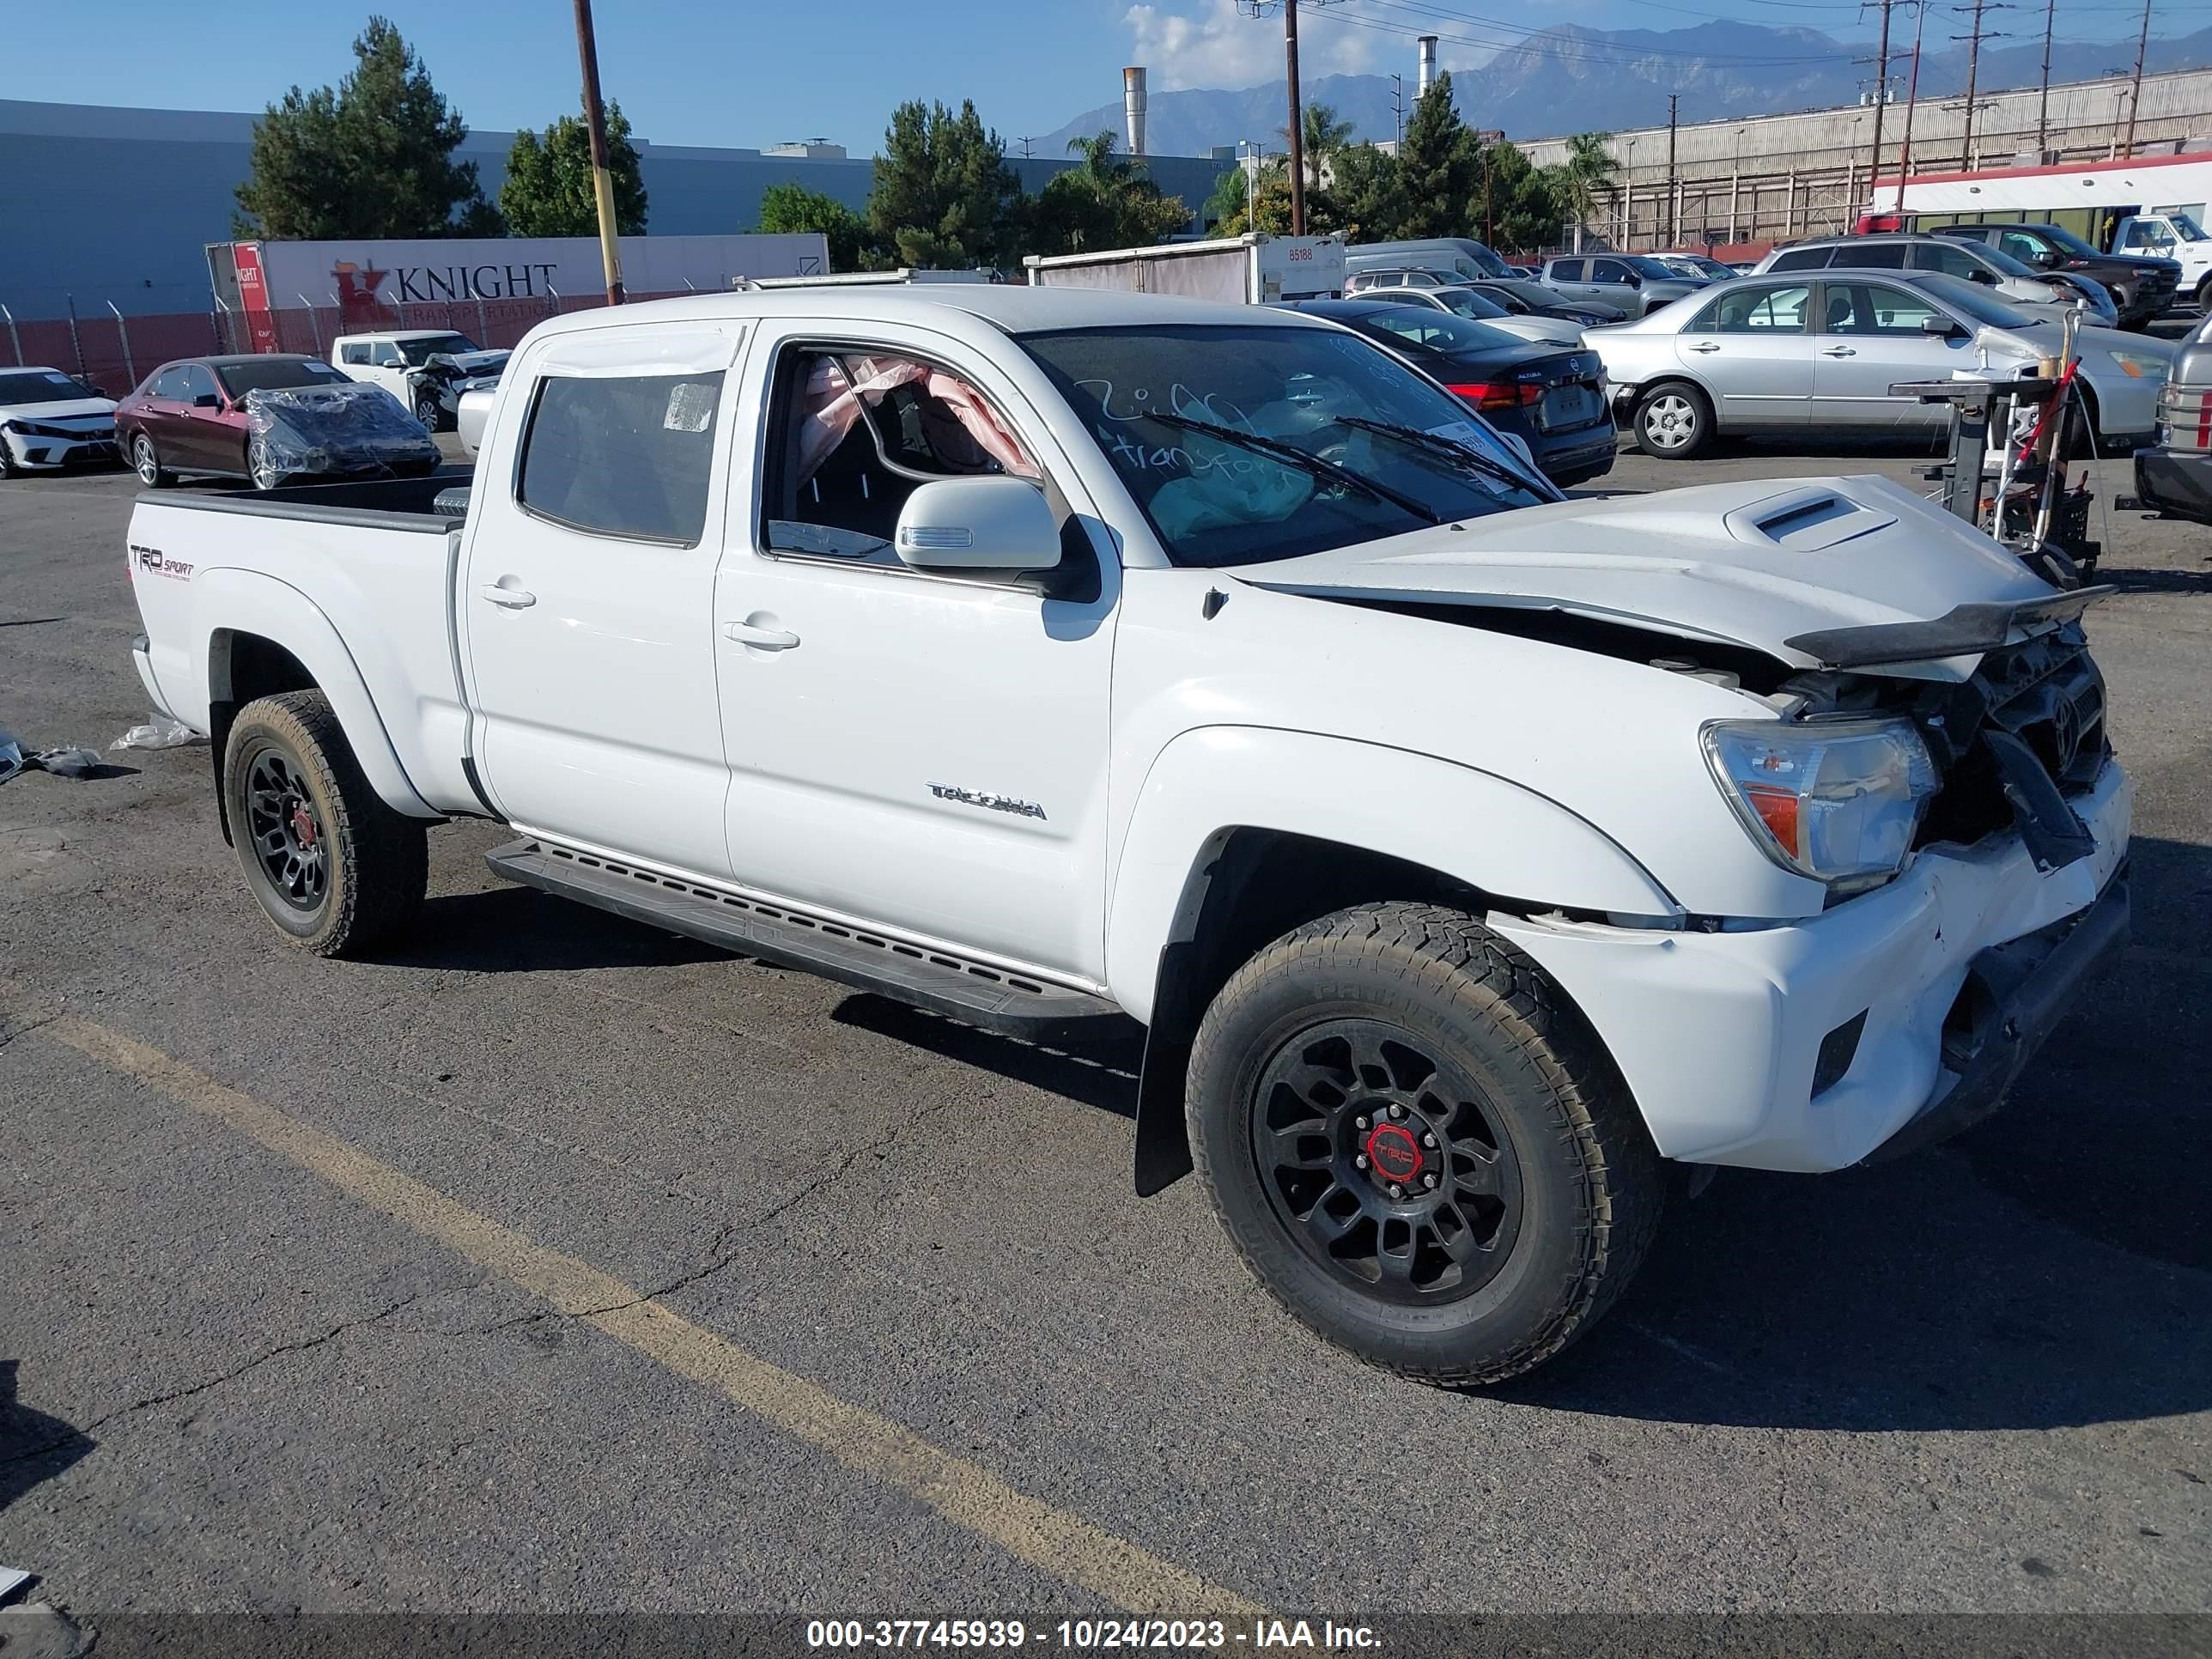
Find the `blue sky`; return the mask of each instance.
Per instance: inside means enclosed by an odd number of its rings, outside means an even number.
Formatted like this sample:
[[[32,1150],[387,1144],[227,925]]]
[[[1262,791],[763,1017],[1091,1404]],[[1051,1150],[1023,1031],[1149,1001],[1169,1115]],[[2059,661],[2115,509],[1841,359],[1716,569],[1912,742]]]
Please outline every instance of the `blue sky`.
[[[973,98],[985,120],[1011,139],[1052,131],[1085,109],[1118,100],[1122,64],[1146,64],[1154,88],[1253,85],[1280,72],[1280,21],[1243,18],[1232,0],[598,0],[597,15],[603,86],[623,105],[640,136],[659,144],[756,145],[819,136],[872,154],[892,105],[908,97]],[[371,6],[343,0],[69,0],[68,4],[10,4],[0,64],[0,97],[258,111],[291,85],[334,82],[351,63],[348,46]],[[1534,27],[1571,21],[1601,27],[1680,28],[1724,17],[1870,38],[1871,25],[1850,0],[1302,0],[1304,72],[1413,69],[1414,33],[1440,31],[1447,67],[1465,67]],[[477,128],[542,125],[576,106],[577,68],[568,0],[375,0],[424,55],[440,87]],[[2129,0],[2059,0],[2061,33],[2113,39],[2130,31],[2136,12]],[[2212,22],[2212,5],[2160,0],[2157,33]],[[2013,27],[2032,0],[2003,15]]]

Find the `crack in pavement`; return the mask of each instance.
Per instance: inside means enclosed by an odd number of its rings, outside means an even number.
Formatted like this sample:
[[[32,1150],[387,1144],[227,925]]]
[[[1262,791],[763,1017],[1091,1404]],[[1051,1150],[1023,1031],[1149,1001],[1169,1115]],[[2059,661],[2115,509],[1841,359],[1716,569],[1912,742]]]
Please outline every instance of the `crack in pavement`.
[[[832,1168],[757,1216],[741,1221],[725,1218],[707,1251],[705,1264],[659,1286],[618,1302],[572,1311],[549,1309],[449,1334],[480,1336],[547,1322],[590,1320],[656,1301],[697,1284],[716,1273],[738,1257],[730,1242],[775,1219],[838,1182],[869,1153],[884,1152],[909,1136],[930,1118],[962,1103],[957,1099],[945,1099],[927,1106],[885,1133],[848,1152]]]
[[[200,1395],[224,1385],[280,1357],[322,1346],[350,1331],[380,1322],[428,1296],[465,1286],[443,1286],[437,1290],[416,1291],[372,1315],[339,1323],[318,1336],[274,1346],[228,1372],[185,1388],[146,1398],[117,1408],[36,1446],[0,1460],[0,1468],[36,1459],[81,1439],[89,1440],[94,1431],[148,1410]]]

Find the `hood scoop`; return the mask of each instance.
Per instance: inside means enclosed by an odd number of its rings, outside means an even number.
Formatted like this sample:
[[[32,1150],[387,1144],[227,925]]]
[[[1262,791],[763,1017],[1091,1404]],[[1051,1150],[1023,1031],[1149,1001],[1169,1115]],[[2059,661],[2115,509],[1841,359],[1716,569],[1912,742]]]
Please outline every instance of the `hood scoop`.
[[[1895,514],[1877,510],[1838,491],[1818,487],[1801,489],[1771,497],[1723,514],[1723,525],[1735,540],[1754,546],[1773,546],[1805,553],[1824,551],[1855,538],[1890,528],[1899,521]]]

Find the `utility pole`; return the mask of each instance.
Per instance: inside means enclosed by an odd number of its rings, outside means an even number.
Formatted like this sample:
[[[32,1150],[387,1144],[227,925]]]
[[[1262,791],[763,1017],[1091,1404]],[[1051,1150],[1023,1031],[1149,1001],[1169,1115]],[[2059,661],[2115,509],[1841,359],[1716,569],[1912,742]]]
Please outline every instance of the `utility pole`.
[[[2056,0],[2046,0],[2046,16],[2044,34],[2039,101],[2038,137],[2038,161],[2039,166],[2048,150],[2048,96]]]
[[[1402,76],[1394,71],[1390,76],[1392,85],[1392,103],[1394,116],[1394,142],[1402,144],[1404,119],[1404,107],[1402,94]]]
[[[574,14],[582,75],[584,103],[608,304],[622,305],[625,297],[617,231],[590,0],[574,0]]]
[[[1971,34],[1955,35],[1951,38],[1968,40],[1970,50],[1962,142],[1962,171],[1972,171],[1974,167],[1972,143],[1979,45],[1984,38],[2002,38],[2000,32],[1983,30],[1982,19],[1986,9],[2009,9],[2010,0],[1973,0],[1972,6],[1953,6],[1954,12],[1964,14],[1971,9],[1973,21]]]
[[[1910,174],[1912,127],[1917,105],[1917,78],[1921,58],[1921,49],[1927,9],[1926,0],[1917,0],[1918,5],[1914,45],[1899,165],[1900,184],[1897,206],[1900,215],[1903,210],[1904,189]]]
[[[1306,234],[1304,143],[1298,59],[1297,26],[1299,0],[1237,0],[1240,11],[1255,18],[1267,16],[1279,4],[1284,15],[1289,123],[1287,131],[1291,205],[1292,234]],[[1311,0],[1316,6],[1332,3],[1334,0]]]
[[[2135,146],[2141,87],[2151,12],[2151,0],[2144,0],[2143,13],[2133,73],[2125,154],[2128,158],[2132,158]]]
[[[1881,0],[1881,14],[1876,64],[1875,101],[1871,151],[1872,160],[1868,182],[1869,204],[1877,182],[1881,164],[1884,121],[1888,89],[1889,42],[1892,9],[1895,0]]]
[[[1668,173],[1668,241],[1670,247],[1679,245],[1680,196],[1676,167],[1676,149],[1679,94],[1669,94]]]

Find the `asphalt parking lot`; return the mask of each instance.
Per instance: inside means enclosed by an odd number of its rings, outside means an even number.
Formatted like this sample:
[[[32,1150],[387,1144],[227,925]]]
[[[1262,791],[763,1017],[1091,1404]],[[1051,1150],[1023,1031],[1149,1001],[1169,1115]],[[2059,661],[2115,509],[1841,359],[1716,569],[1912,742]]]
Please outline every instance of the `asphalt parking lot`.
[[[798,1646],[809,1618],[1085,1618],[1121,1609],[1371,1618],[1444,1613],[2212,1613],[2212,532],[2109,509],[2127,467],[2098,467],[2112,599],[2089,618],[2137,795],[2135,940],[1990,1124],[1910,1161],[1820,1179],[1729,1172],[1674,1215],[1631,1296],[1591,1339],[1540,1375],[1491,1395],[1449,1395],[1395,1382],[1317,1345],[1246,1280],[1189,1182],[1151,1201],[1129,1192],[1134,1048],[1067,1055],[995,1038],[494,881],[481,861],[500,828],[458,823],[433,835],[430,904],[415,941],[375,962],[326,963],[283,946],[249,899],[214,823],[205,748],[117,754],[103,777],[21,776],[0,787],[0,1559],[40,1575],[34,1594],[95,1625],[152,1613],[673,1612],[770,1615],[761,1651]],[[126,649],[138,627],[122,554],[136,480],[120,473],[0,483],[0,716],[29,746],[109,741],[146,713]],[[1603,488],[1646,490],[1705,478],[1873,471],[1910,478],[1912,456],[1739,448],[1694,465],[1625,457]],[[2206,1639],[2203,1623],[2103,1628],[2104,1649]]]

